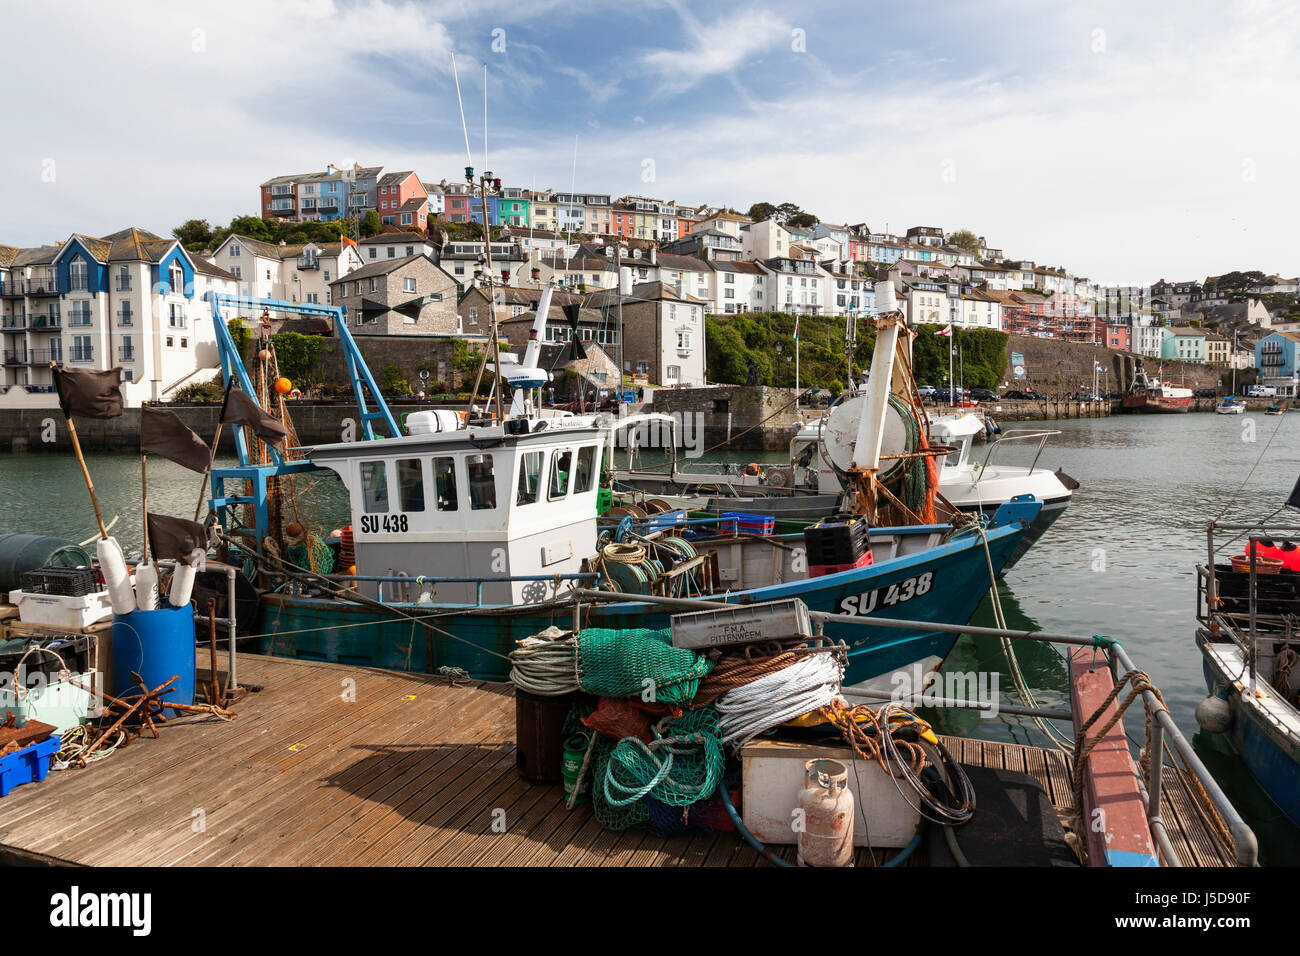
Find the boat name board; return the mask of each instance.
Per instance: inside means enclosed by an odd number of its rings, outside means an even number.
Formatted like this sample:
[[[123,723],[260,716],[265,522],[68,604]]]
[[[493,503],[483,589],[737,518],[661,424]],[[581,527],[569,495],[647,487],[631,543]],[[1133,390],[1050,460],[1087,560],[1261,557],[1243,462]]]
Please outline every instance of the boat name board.
[[[361,516],[360,523],[362,533],[405,533],[409,531],[409,520],[406,514],[367,514]]]
[[[879,588],[856,595],[851,595],[841,599],[839,607],[842,613],[855,616],[865,616],[875,610],[878,604],[883,607],[901,604],[928,593],[932,588],[934,580],[934,571],[927,571],[922,574],[908,578],[890,585],[886,588]],[[883,600],[880,594],[884,591]]]

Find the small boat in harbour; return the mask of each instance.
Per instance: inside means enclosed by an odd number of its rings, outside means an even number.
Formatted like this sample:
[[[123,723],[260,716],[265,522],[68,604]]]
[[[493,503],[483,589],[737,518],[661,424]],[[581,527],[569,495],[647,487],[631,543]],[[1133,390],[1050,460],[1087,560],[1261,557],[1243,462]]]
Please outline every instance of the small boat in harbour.
[[[1177,413],[1189,411],[1193,394],[1192,389],[1163,382],[1156,378],[1149,378],[1141,361],[1137,359],[1133,384],[1123,396],[1119,407],[1123,412],[1140,413]]]
[[[1224,735],[1260,788],[1294,824],[1300,825],[1300,666],[1300,644],[1293,626],[1300,609],[1300,538],[1294,528],[1276,529],[1261,525],[1212,525],[1209,531],[1209,552],[1214,563],[1198,565],[1198,628],[1196,636],[1209,696],[1196,707],[1196,721],[1204,732]],[[1216,531],[1232,535],[1232,540],[1245,539],[1244,553],[1227,562],[1214,560]],[[1300,502],[1295,491],[1291,500]]]
[[[1282,415],[1285,410],[1282,406],[1275,402],[1274,402],[1265,407],[1265,415]]]
[[[1239,415],[1244,413],[1246,409],[1245,404],[1235,399],[1235,397],[1230,395],[1216,407],[1216,413],[1222,415]]]

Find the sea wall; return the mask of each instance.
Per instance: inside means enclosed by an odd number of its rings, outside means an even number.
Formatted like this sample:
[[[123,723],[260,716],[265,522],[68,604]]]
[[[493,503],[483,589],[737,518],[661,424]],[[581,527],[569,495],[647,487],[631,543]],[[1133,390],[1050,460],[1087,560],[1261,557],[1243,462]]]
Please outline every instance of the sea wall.
[[[1090,390],[1094,383],[1093,363],[1097,362],[1107,371],[1097,379],[1099,389],[1104,392],[1121,390],[1131,382],[1134,361],[1141,357],[1132,353],[1088,344],[1067,342],[1022,335],[1012,335],[1008,337],[1006,383],[1009,388],[1030,388],[1054,397]],[[1217,386],[1225,370],[1215,366],[1144,357],[1143,361],[1151,375],[1158,374],[1163,380],[1197,389]],[[1010,355],[1019,351],[1024,357],[1026,379],[1014,380]]]
[[[660,389],[653,391],[653,401],[645,410],[672,415],[682,420],[687,444],[707,457],[708,448],[725,443],[730,450],[787,450],[794,431],[802,419],[796,406],[794,390],[763,386],[718,385],[709,387]],[[703,441],[699,440],[701,427]]]

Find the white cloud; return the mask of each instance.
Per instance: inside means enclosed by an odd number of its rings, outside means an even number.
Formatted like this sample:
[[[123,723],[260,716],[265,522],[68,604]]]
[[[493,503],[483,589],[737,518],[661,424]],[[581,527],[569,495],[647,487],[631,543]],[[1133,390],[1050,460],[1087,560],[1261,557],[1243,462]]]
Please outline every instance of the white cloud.
[[[678,50],[657,49],[648,51],[641,56],[640,63],[658,77],[661,93],[672,95],[683,93],[710,77],[727,75],[758,54],[790,41],[791,28],[788,22],[770,12],[747,7],[707,25],[701,25],[680,6],[678,12],[689,35],[689,44]]]

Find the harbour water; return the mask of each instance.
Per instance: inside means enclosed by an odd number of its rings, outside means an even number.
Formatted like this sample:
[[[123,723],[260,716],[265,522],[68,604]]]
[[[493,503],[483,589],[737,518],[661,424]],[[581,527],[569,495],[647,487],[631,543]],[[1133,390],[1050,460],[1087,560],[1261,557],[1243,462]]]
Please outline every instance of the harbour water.
[[[1040,543],[1009,572],[999,591],[1008,626],[1084,634],[1104,634],[1120,639],[1161,688],[1173,714],[1259,833],[1266,863],[1300,863],[1300,835],[1258,791],[1220,743],[1197,732],[1192,711],[1206,692],[1195,642],[1195,563],[1205,561],[1205,524],[1226,507],[1225,520],[1261,518],[1279,509],[1300,474],[1299,416],[1241,415],[1126,416],[1053,422],[1046,426],[1058,429],[1039,462],[1050,469],[1060,467],[1081,483],[1071,506]],[[70,455],[0,454],[0,531],[33,531],[82,540],[94,532],[93,514],[74,459]],[[138,546],[140,534],[139,458],[131,455],[91,455],[87,461],[106,517],[121,516],[114,532],[127,549]],[[187,517],[193,514],[200,478],[164,460],[149,462],[150,510]],[[934,715],[944,732],[1047,746],[1045,735],[1021,718]],[[1066,672],[1063,660],[1051,649],[1036,647],[1021,650],[1020,666],[1038,699],[1048,706],[1066,700]],[[317,527],[327,531],[347,519],[343,487],[327,472],[318,477],[299,479],[304,501]],[[965,639],[949,659],[950,670],[996,673],[1004,700],[1015,700],[998,642]],[[1005,446],[1006,461],[1027,464],[1028,450]],[[974,623],[994,625],[991,602],[986,599]],[[1127,721],[1130,734],[1141,741],[1141,722]],[[754,453],[739,453],[734,460],[748,461]],[[1029,422],[1007,427],[1039,427]]]

